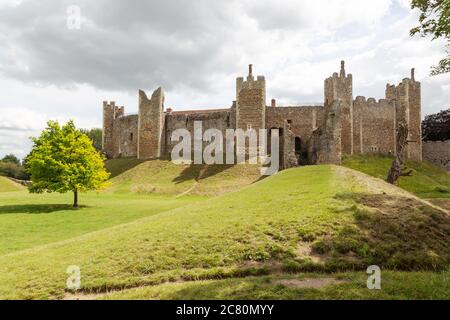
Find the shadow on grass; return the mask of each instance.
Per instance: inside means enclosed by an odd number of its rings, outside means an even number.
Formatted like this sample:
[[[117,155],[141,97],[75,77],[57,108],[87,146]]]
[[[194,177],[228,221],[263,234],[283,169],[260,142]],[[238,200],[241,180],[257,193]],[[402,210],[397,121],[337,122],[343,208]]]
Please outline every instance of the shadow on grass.
[[[112,159],[108,160],[105,162],[105,166],[107,170],[110,174],[110,179],[111,179],[127,171],[132,169],[137,166],[145,162],[145,160],[141,160],[134,157],[123,157],[125,158]]]
[[[61,211],[77,211],[87,207],[88,206],[79,206],[78,208],[74,208],[72,205],[66,204],[37,204],[35,205],[8,205],[0,206],[0,214],[16,214],[20,213],[27,214],[46,214]]]
[[[172,181],[177,184],[181,183],[185,181],[194,180],[198,181],[202,179],[205,179],[220,173],[231,168],[236,165],[228,165],[224,164],[220,165],[218,164],[214,165],[198,164],[192,164],[181,172],[179,176],[175,177]]]
[[[356,266],[378,265],[382,267],[404,270],[442,269],[447,267],[450,260],[450,217],[446,212],[430,206],[414,198],[397,195],[346,193],[337,195],[335,199],[350,200],[355,204],[345,210],[353,214],[355,224],[344,227],[334,235],[317,239],[312,247],[318,252],[340,258],[335,262],[347,263],[352,262]]]

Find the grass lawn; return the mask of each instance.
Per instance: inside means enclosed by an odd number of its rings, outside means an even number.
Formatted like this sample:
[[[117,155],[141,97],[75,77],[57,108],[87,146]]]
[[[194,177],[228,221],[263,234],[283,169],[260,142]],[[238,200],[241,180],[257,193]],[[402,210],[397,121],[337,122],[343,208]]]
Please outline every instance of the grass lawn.
[[[176,198],[172,196],[156,195],[151,195],[144,197],[138,197],[134,195],[114,195],[90,193],[80,195],[80,202],[81,208],[75,209],[71,206],[72,198],[71,194],[60,195],[56,194],[30,195],[25,190],[20,192],[0,193],[0,255],[2,255],[16,251],[68,239],[94,231],[133,221],[140,218],[154,215],[201,199],[200,197],[188,196]]]
[[[406,167],[413,170],[412,175],[408,176],[400,177],[397,184],[400,187],[422,198],[450,198],[450,173],[436,166],[425,161],[421,162],[406,161]],[[343,157],[343,165],[350,168],[363,172],[380,179],[385,180],[388,172],[392,163],[393,157],[378,155],[356,155]]]
[[[330,272],[354,270],[364,270],[369,264],[377,264],[384,268],[411,270],[418,269],[441,270],[447,268],[450,257],[450,217],[400,189],[355,171],[335,166],[311,166],[287,170],[258,182],[239,191],[185,205],[136,220],[77,236],[73,234],[70,239],[0,256],[0,298],[14,299],[49,298],[63,298],[67,293],[65,289],[67,266],[78,265],[82,270],[82,293],[102,292],[177,281],[206,280],[267,275],[279,272]],[[115,191],[102,195],[95,201],[95,194],[85,199],[87,207],[79,212],[110,207],[103,219],[111,218],[111,211],[116,210],[118,215],[142,209],[142,214],[146,214],[156,198],[149,198],[147,205],[141,202],[144,195],[134,197]],[[12,210],[16,201],[24,205],[35,204],[38,199],[23,193],[21,201],[9,199]],[[214,185],[216,176],[211,175],[202,182]],[[58,218],[58,212],[48,212],[45,216]],[[17,238],[21,237],[22,227],[17,227]],[[124,182],[134,179],[117,176]],[[42,203],[49,203],[49,199],[42,198]],[[239,279],[230,280],[235,282],[239,287]],[[127,198],[137,203],[127,203]],[[41,234],[48,236],[47,230]],[[398,287],[403,286],[399,279]]]
[[[2,176],[0,176],[0,193],[4,192],[8,192],[24,190],[25,188],[25,187],[19,184],[18,184],[7,178]]]
[[[199,300],[203,299],[210,300],[220,299],[251,300],[275,300],[279,299],[294,300],[305,299],[309,300],[320,299],[444,299],[450,299],[450,271],[440,272],[416,272],[382,271],[381,276],[381,290],[368,290],[367,285],[367,279],[368,275],[364,272],[353,272],[330,274],[319,274],[313,273],[293,275],[283,274],[267,276],[197,281],[193,282],[171,283],[125,290],[96,296],[97,299],[153,299],[176,300]]]

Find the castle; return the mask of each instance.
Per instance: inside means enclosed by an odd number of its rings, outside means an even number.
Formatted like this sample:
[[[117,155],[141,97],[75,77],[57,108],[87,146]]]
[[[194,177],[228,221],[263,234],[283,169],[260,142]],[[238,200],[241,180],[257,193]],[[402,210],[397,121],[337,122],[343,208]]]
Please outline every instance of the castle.
[[[139,90],[139,113],[132,115],[124,115],[124,107],[115,106],[115,102],[103,102],[103,151],[108,158],[131,157],[146,159],[169,157],[175,143],[171,142],[171,133],[179,128],[187,129],[193,137],[194,121],[202,121],[204,130],[211,128],[220,129],[225,137],[225,129],[279,129],[280,141],[280,167],[286,168],[302,164],[340,163],[342,155],[375,153],[396,155],[396,130],[398,122],[403,121],[408,125],[409,135],[405,158],[418,161],[422,159],[421,124],[421,86],[414,78],[414,69],[411,70],[411,77],[403,79],[399,85],[387,85],[385,99],[377,100],[360,96],[353,98],[353,80],[351,74],[346,74],[344,61],[341,61],[340,73],[335,73],[324,81],[324,104],[320,106],[277,106],[274,98],[270,106],[266,105],[266,82],[263,76],[254,77],[251,64],[246,78],[240,77],[236,78],[236,99],[228,109],[174,111],[170,108],[164,109],[164,93],[162,87],[155,90],[149,99],[143,90]]]

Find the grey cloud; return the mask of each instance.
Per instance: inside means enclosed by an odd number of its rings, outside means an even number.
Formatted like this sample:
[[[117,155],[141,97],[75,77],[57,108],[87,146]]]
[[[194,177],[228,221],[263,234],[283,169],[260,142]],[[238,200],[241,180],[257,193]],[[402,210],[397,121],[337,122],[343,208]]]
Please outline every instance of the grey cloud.
[[[212,70],[216,73],[228,72],[237,61],[232,52],[225,50],[226,39],[233,35],[232,28],[234,21],[232,3],[224,4],[208,1],[76,1],[31,1],[24,1],[19,7],[3,9],[0,13],[0,24],[4,33],[8,35],[9,43],[14,49],[6,63],[0,63],[0,73],[25,81],[41,84],[55,84],[61,86],[85,83],[101,89],[134,91],[138,88],[150,88],[160,85],[170,89],[182,84],[194,89],[209,88],[208,77]],[[66,25],[66,7],[73,5],[80,5],[82,16],[88,19],[82,25],[80,30],[67,30]],[[16,60],[20,61],[20,65],[16,64]]]

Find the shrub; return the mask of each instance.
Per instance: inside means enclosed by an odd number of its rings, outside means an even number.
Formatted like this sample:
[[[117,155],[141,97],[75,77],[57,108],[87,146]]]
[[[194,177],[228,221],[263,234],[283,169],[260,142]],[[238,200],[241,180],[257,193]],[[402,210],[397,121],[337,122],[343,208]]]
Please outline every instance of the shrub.
[[[29,177],[25,170],[23,166],[17,164],[12,162],[2,162],[4,161],[0,162],[0,175],[17,179],[22,180],[27,180],[30,178]]]

